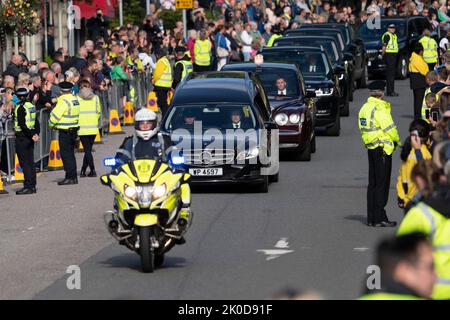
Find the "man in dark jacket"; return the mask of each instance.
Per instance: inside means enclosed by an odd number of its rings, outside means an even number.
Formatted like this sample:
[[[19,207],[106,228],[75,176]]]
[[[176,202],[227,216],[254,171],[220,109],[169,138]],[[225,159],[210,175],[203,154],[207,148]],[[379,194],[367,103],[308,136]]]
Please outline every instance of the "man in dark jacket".
[[[21,55],[13,55],[11,59],[11,61],[3,75],[10,75],[14,77],[17,82],[18,75],[21,73],[26,73],[28,72],[27,68],[23,65],[23,59]]]

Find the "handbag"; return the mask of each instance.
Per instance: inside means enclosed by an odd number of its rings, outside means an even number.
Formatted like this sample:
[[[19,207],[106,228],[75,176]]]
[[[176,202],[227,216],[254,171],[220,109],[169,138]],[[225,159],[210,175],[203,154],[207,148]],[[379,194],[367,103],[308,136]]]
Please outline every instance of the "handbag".
[[[217,56],[220,58],[224,58],[229,56],[229,51],[221,47],[218,47],[217,50]]]

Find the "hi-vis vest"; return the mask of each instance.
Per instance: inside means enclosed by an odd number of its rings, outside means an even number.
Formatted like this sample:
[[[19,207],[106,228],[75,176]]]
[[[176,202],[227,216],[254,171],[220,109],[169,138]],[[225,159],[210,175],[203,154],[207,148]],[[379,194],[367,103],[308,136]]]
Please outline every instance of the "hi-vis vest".
[[[24,104],[20,104],[16,106],[15,111],[15,131],[17,132],[21,132],[22,130],[19,125],[18,122],[18,114],[17,116],[18,108],[22,105],[25,109],[26,113],[26,117],[25,122],[27,128],[32,130],[35,126],[36,116],[36,110],[35,106],[31,103],[29,102],[25,102]]]
[[[172,76],[172,68],[169,61],[166,57],[162,57],[161,60],[164,63],[165,67],[164,71],[159,79],[156,81],[154,85],[160,87],[171,88],[173,79]]]
[[[275,40],[279,38],[280,38],[284,37],[282,35],[274,34],[269,38],[269,39],[266,45],[266,47],[272,47]]]
[[[199,66],[209,66],[211,57],[210,58],[211,46],[210,40],[207,39],[203,40],[196,40],[194,50],[194,55],[195,63]]]
[[[98,127],[98,123],[100,116],[100,104],[98,95],[93,98],[89,100],[85,100],[79,97],[80,109],[79,116],[79,120],[78,124],[80,128],[78,132],[78,136],[97,135],[99,131]]]
[[[383,40],[385,36],[387,36],[389,37],[389,41],[386,47],[385,53],[398,53],[399,51],[398,43],[396,34],[392,34],[388,32],[387,32],[383,34],[382,38]]]
[[[398,230],[398,235],[402,235],[419,232],[429,235],[431,241],[433,246],[433,253],[436,273],[438,278],[433,289],[433,299],[450,299],[450,219],[449,219],[421,201],[417,206],[408,211]]]
[[[378,292],[380,293],[367,294],[359,298],[358,300],[424,300],[420,298],[412,295],[397,294],[384,292]]]
[[[175,67],[178,64],[182,64],[183,66],[183,70],[181,79],[183,79],[189,74],[193,71],[193,67],[191,62],[186,60],[180,60],[175,63]]]
[[[387,155],[391,155],[395,149],[395,145],[394,143],[400,140],[397,130],[392,118],[390,110],[390,104],[387,102],[370,96],[366,103],[362,107],[359,113],[358,123],[362,139],[367,149],[374,149],[380,147],[382,147],[384,151]]]
[[[437,63],[438,59],[438,46],[436,42],[433,38],[427,36],[423,36],[419,41],[422,45],[424,50],[423,55],[424,60],[428,63]]]
[[[57,103],[55,107],[50,114],[49,125],[52,128],[58,129],[65,130],[78,127],[79,113],[79,102],[77,97],[70,93],[71,94],[64,94],[58,98]]]

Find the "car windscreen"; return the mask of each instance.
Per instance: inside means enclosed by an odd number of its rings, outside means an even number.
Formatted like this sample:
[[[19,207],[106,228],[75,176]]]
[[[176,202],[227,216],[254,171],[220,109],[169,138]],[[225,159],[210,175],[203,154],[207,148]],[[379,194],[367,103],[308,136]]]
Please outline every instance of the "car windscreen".
[[[327,76],[331,70],[330,64],[328,59],[325,53],[317,52],[311,52],[278,50],[274,51],[267,52],[261,51],[265,62],[278,62],[293,63],[299,66],[302,74],[305,78],[318,77],[323,78]]]
[[[273,46],[275,47],[280,46],[310,46],[323,48],[329,57],[332,63],[336,63],[340,58],[338,51],[334,42],[325,40],[319,38],[313,39],[315,38],[297,38],[293,39],[288,37],[284,38],[280,38],[276,39]]]
[[[324,36],[330,36],[336,39],[336,40],[339,44],[341,50],[344,50],[345,46],[345,42],[342,35],[339,30],[319,29],[298,29],[293,32],[288,33],[288,37],[293,36],[309,36],[313,35]]]
[[[285,97],[297,97],[300,95],[299,88],[299,81],[296,72],[292,70],[269,68],[265,68],[262,70],[257,70],[256,74],[260,79],[263,84],[264,89],[269,99],[274,99],[280,97],[280,90],[286,90]]]
[[[372,24],[368,24],[367,22],[360,27],[358,31],[358,35],[362,40],[367,41],[377,41],[377,40],[381,41],[382,36],[387,30],[387,26],[390,24],[396,24],[396,35],[399,37],[406,37],[406,25],[404,21],[381,20],[381,28],[378,28]]]
[[[164,124],[164,130],[171,132],[178,129],[185,129],[190,131],[194,131],[194,122],[197,128],[199,127],[200,121],[202,130],[213,129],[225,130],[234,128],[233,124],[233,120],[240,123],[239,129],[256,129],[256,123],[255,116],[250,106],[246,105],[228,105],[212,104],[210,105],[197,105],[173,106],[170,110]]]

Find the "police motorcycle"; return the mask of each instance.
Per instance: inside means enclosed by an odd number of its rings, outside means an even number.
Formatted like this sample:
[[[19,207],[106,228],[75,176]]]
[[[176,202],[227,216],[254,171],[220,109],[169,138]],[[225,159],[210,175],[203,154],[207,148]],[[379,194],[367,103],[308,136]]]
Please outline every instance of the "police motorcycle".
[[[176,244],[184,244],[184,235],[192,223],[193,215],[186,203],[190,205],[191,194],[188,182],[190,175],[181,167],[184,163],[184,158],[180,152],[171,147],[165,151],[163,137],[159,132],[158,136],[161,146],[158,157],[137,159],[124,163],[117,158],[108,158],[104,160],[104,165],[112,168],[111,173],[104,175],[100,178],[102,184],[111,188],[114,194],[114,211],[107,212],[104,217],[107,228],[111,235],[121,244],[140,255],[142,271],[146,273],[152,272],[163,263],[165,254]]]

